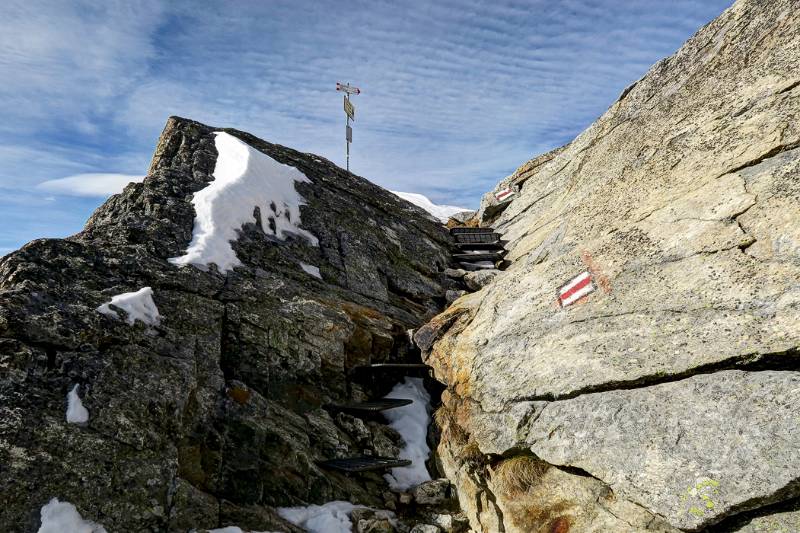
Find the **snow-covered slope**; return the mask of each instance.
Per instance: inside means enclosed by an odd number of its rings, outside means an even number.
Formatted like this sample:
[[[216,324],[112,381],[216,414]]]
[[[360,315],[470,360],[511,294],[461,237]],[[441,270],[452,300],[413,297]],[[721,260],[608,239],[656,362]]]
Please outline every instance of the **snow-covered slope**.
[[[390,474],[384,475],[387,481],[393,489],[405,490],[431,479],[424,462],[429,458],[430,449],[427,443],[427,430],[430,419],[428,408],[430,404],[430,397],[424,386],[422,378],[407,378],[402,382],[397,384],[385,398],[408,398],[413,399],[413,404],[386,411],[384,414],[389,421],[391,427],[403,437],[405,444],[400,453],[400,458],[412,460],[412,465],[405,467],[393,468]]]
[[[216,132],[215,143],[218,153],[213,181],[205,188],[195,194],[192,202],[197,214],[194,225],[192,240],[184,256],[169,259],[175,265],[191,264],[203,270],[211,263],[216,264],[220,272],[225,272],[241,264],[230,243],[238,238],[238,232],[245,223],[256,222],[253,206],[259,207],[261,214],[261,225],[264,232],[283,239],[290,234],[302,236],[315,246],[319,243],[314,235],[300,227],[300,206],[305,205],[305,201],[295,188],[295,182],[310,182],[308,178],[294,167],[280,163],[228,133]]]
[[[405,200],[418,206],[440,219],[442,222],[446,222],[453,215],[460,212],[469,211],[469,209],[461,207],[446,205],[439,205],[435,204],[425,196],[417,193],[400,192],[396,191],[390,191]]]

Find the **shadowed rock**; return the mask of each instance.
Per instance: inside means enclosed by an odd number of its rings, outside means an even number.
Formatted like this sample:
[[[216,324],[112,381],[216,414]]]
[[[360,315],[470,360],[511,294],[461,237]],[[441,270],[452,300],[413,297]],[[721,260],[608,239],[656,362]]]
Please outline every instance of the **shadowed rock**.
[[[277,161],[298,168],[310,181],[296,186],[306,203],[301,209],[301,227],[319,238],[319,247],[299,238],[278,239],[264,233],[257,221],[271,214],[255,211],[252,222],[244,225],[232,247],[243,264],[222,276],[213,266],[206,272],[191,266],[178,268],[166,260],[183,254],[191,240],[195,214],[190,198],[212,181],[217,153],[212,128],[189,120],[171,117],[161,137],[147,177],[106,201],[92,216],[83,232],[66,239],[37,239],[0,262],[0,501],[0,529],[14,533],[37,529],[39,509],[54,496],[75,504],[83,516],[113,531],[184,531],[233,524],[253,531],[291,528],[272,511],[272,507],[352,498],[368,505],[381,505],[385,483],[378,473],[358,480],[319,469],[316,460],[396,449],[397,435],[370,424],[366,435],[351,434],[321,407],[385,394],[388,390],[350,385],[346,373],[355,365],[386,361],[403,362],[408,355],[407,331],[441,310],[450,240],[442,225],[417,207],[319,157],[275,145],[234,130],[224,130]],[[161,316],[160,325],[129,324],[94,311],[113,296],[149,286]],[[65,422],[66,392],[79,383],[82,399],[91,416],[86,428]],[[310,274],[300,264],[318,266],[322,280]]]

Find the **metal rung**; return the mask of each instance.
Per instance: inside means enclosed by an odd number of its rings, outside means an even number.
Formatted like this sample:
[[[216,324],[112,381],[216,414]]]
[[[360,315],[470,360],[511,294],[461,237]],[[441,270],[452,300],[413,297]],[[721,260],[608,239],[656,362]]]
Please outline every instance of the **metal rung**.
[[[429,369],[429,366],[421,363],[378,363],[354,367],[354,370],[400,370]]]
[[[327,460],[316,463],[322,467],[348,472],[361,472],[379,470],[383,470],[391,468],[408,466],[412,464],[411,460],[380,457],[375,457],[364,456],[360,457]]]
[[[485,266],[471,263],[464,262],[460,262],[460,266],[465,270],[469,271],[488,270],[492,270],[497,268],[494,263]]]
[[[373,365],[365,365],[353,367],[353,372],[379,372],[385,370],[430,370],[430,367],[421,363],[376,363]]]
[[[354,378],[364,377],[381,373],[391,373],[394,375],[401,375],[424,376],[430,375],[432,368],[424,364],[394,363],[380,363],[376,364],[357,366],[352,368],[351,372]]]
[[[458,234],[454,235],[455,239],[457,243],[488,243],[495,242],[500,240],[500,235],[497,233],[491,232],[493,233],[472,233]]]
[[[461,227],[450,228],[451,235],[462,234],[481,234],[494,233],[494,229],[490,228]]]
[[[352,413],[375,413],[412,404],[414,400],[408,399],[394,399],[389,398],[374,401],[346,403],[344,404],[330,404],[325,407],[332,410]]]
[[[490,242],[484,242],[466,243],[460,242],[456,243],[456,247],[463,250],[469,250],[467,249],[478,250],[502,250],[504,249],[502,241],[497,240]]]
[[[453,254],[452,256],[454,260],[459,261],[471,262],[482,261],[496,261],[502,259],[503,253],[499,252],[492,252],[488,253],[477,253],[469,254],[465,253]]]

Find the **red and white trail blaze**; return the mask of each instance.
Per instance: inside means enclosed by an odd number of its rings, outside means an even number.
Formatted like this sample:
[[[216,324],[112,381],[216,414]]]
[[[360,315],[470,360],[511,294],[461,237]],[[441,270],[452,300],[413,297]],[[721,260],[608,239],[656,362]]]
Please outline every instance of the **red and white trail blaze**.
[[[514,190],[509,187],[507,187],[495,193],[495,196],[498,201],[503,201],[513,195],[516,194]]]
[[[562,307],[570,305],[584,296],[589,294],[596,289],[592,281],[592,276],[590,272],[586,271],[575,277],[559,289],[559,301]]]

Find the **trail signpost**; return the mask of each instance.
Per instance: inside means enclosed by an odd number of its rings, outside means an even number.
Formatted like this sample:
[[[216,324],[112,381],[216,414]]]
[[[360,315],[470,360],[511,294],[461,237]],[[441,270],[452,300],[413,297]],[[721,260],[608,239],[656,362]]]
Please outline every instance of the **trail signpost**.
[[[354,122],[355,110],[353,105],[350,101],[350,95],[353,94],[357,95],[361,92],[359,88],[350,85],[337,82],[336,86],[336,90],[344,93],[344,110],[346,114],[346,168],[349,172],[349,165],[350,145],[352,142],[352,128],[349,121],[353,120]]]

